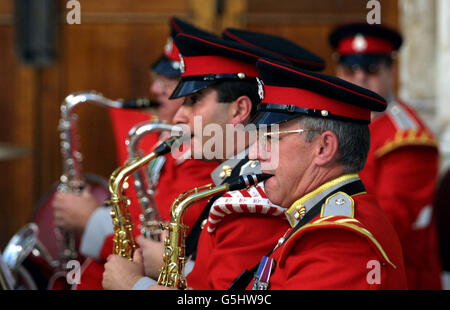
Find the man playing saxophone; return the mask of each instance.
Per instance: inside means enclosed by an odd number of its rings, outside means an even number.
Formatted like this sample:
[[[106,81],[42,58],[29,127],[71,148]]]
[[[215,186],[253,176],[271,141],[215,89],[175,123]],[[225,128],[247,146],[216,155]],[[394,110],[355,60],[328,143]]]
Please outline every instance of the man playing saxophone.
[[[226,141],[232,140],[236,141],[225,128],[230,124],[238,128],[247,124],[254,112],[259,101],[255,67],[255,63],[258,57],[267,57],[280,59],[280,57],[261,49],[233,42],[200,36],[178,35],[175,41],[183,57],[185,68],[181,81],[171,98],[185,96],[184,103],[174,117],[174,123],[187,125],[194,132],[196,116],[201,119],[202,134],[206,133],[204,128],[211,124],[218,125],[224,134],[222,145],[226,145],[214,159],[222,162],[212,174],[212,178],[217,185],[240,174],[257,173],[261,170],[256,162],[249,161],[247,156],[249,141],[245,140],[245,145],[230,144],[230,149]],[[116,256],[111,256],[106,264],[103,282],[104,288],[110,289],[121,288],[118,284],[126,272],[137,280],[139,276],[141,257],[138,253],[134,268],[124,268],[125,261]],[[156,257],[151,252],[144,249],[144,264],[146,273],[156,280],[162,265],[162,256]],[[323,61],[316,56],[298,47],[296,56],[298,60],[316,62],[318,67],[323,68]],[[209,154],[202,154],[207,136],[193,136],[191,150],[201,150],[195,155],[206,159]],[[240,257],[227,264],[231,270],[240,270],[245,265],[245,258]],[[265,241],[254,245],[256,253],[265,252],[270,242]],[[275,234],[270,228],[261,233],[269,239]],[[268,45],[273,44],[274,37],[265,36]],[[191,252],[189,237],[186,242],[187,252]],[[208,204],[205,214],[207,216],[214,197]],[[191,59],[196,59],[195,65],[191,63]]]
[[[79,196],[75,195],[59,195],[54,202],[55,216],[60,224],[75,228],[83,233],[81,245],[81,252],[92,259],[82,270],[81,282],[76,289],[102,289],[101,283],[104,263],[112,248],[113,228],[109,208],[97,208],[98,204],[87,189]],[[159,121],[170,124],[174,115],[183,100],[172,100],[168,98],[177,84],[180,73],[180,65],[178,51],[171,38],[183,30],[192,32],[201,31],[189,24],[176,18],[171,18],[170,23],[172,35],[168,40],[163,55],[151,66],[152,83],[149,90],[156,96],[159,106],[157,112]],[[165,221],[169,220],[169,214],[168,207],[177,194],[190,188],[194,184],[199,186],[208,182],[210,173],[217,165],[213,162],[206,162],[188,159],[175,159],[169,154],[166,158],[156,190],[155,198],[161,218]],[[118,157],[121,164],[127,159],[128,151],[124,142],[131,127],[141,121],[150,119],[151,115],[143,113],[128,113],[114,108],[111,113],[117,144]],[[131,185],[126,192],[131,201],[130,212],[134,222],[138,223],[141,212],[136,195]],[[165,137],[154,134],[143,142],[141,147],[146,151],[150,151],[157,142]],[[199,212],[194,209],[189,214],[194,222],[201,212],[203,206],[199,206]],[[143,238],[137,238],[138,243],[143,246],[150,241]],[[134,233],[137,237],[141,233],[136,224]],[[191,174],[196,171],[192,178],[188,180],[182,176]]]

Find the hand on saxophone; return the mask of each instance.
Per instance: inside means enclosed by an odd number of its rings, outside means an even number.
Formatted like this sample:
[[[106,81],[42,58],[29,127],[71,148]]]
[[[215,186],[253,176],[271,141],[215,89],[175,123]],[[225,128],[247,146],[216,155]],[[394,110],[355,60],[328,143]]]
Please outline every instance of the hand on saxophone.
[[[56,226],[81,233],[84,229],[90,217],[94,211],[100,204],[92,194],[89,188],[85,188],[80,194],[71,193],[57,192],[52,202],[52,206],[54,210],[54,218]]]
[[[116,255],[110,255],[107,259],[105,266],[105,270],[103,274],[102,286],[106,290],[131,290],[138,280],[144,276],[144,268],[142,260],[142,253],[141,249],[138,249],[134,252],[133,261],[131,261],[123,257]]]
[[[161,234],[161,241],[155,241],[151,239],[145,238],[141,235],[136,238],[136,241],[142,251],[144,269],[145,271],[145,275],[154,279],[157,280],[161,269],[163,265],[164,241],[168,233],[165,229]]]

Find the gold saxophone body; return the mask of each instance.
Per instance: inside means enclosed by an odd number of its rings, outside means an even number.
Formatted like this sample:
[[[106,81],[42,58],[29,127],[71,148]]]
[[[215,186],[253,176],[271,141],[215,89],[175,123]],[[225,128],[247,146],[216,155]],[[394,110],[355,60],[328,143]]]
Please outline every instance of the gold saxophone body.
[[[164,244],[165,248],[163,258],[164,264],[160,272],[157,284],[172,288],[181,289],[187,289],[187,283],[184,270],[186,260],[185,253],[185,243],[187,226],[182,222],[187,209],[195,203],[212,196],[218,194],[233,190],[238,190],[251,187],[271,177],[273,175],[265,174],[258,174],[256,175],[246,175],[238,177],[227,183],[215,187],[211,184],[195,188],[178,196],[172,204],[170,212],[171,216],[171,221],[169,225],[165,227],[169,232]]]
[[[123,193],[123,191],[128,185],[126,181],[130,175],[134,173],[143,166],[155,158],[162,155],[169,153],[176,142],[181,138],[177,136],[173,136],[168,139],[155,148],[155,150],[145,156],[134,158],[118,168],[111,174],[109,181],[109,190],[111,194],[111,197],[107,204],[112,206],[111,213],[114,231],[113,244],[113,253],[126,258],[132,260],[134,251],[136,246],[134,240],[132,232],[133,228],[133,224],[128,210],[129,200]]]

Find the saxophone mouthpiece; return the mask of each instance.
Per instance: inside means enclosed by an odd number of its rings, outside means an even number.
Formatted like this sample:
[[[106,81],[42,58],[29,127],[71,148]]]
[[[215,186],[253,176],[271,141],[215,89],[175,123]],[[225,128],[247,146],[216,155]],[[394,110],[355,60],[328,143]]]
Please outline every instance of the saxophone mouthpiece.
[[[181,146],[184,141],[186,141],[191,138],[192,135],[182,135],[178,136],[172,136],[163,142],[157,147],[154,150],[157,154],[159,156],[169,153],[172,149],[172,147],[177,148]]]
[[[229,190],[240,190],[246,188],[248,188],[268,179],[274,175],[270,174],[266,174],[262,173],[264,174],[256,174],[246,175],[240,176],[232,180],[228,183],[229,185]]]
[[[154,108],[158,108],[160,105],[160,103],[156,101],[146,98],[138,98],[134,99],[126,100],[122,101],[122,107],[124,108],[131,109],[135,109]]]

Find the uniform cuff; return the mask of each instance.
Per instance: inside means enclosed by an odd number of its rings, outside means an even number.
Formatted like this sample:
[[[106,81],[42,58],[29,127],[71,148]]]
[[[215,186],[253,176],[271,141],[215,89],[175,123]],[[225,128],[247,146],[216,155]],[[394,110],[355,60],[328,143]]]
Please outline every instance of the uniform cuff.
[[[157,283],[157,281],[151,278],[147,277],[143,277],[139,279],[133,287],[132,290],[146,290],[149,286],[156,285]]]
[[[89,219],[83,234],[81,238],[80,251],[83,255],[91,257],[95,259],[99,259],[101,250],[105,239],[110,234],[114,233],[111,216],[110,215],[110,207],[98,207],[93,213]]]
[[[185,266],[185,276],[186,276],[192,271],[194,267],[195,261],[189,259],[189,260],[186,261]]]

